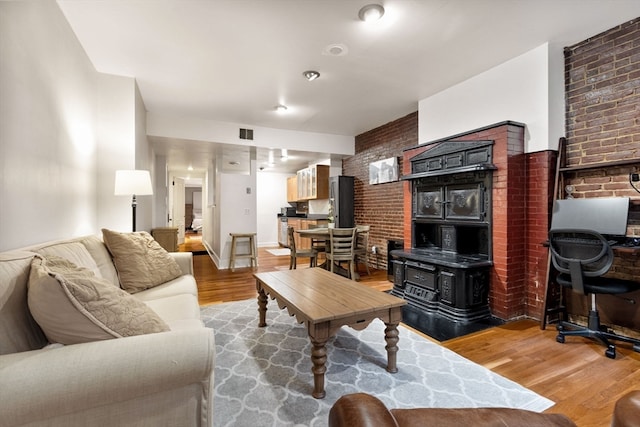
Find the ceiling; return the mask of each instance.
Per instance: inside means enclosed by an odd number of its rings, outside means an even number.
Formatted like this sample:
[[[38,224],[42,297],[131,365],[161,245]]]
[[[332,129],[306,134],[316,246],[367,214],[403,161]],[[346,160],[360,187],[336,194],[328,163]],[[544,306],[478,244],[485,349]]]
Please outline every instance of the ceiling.
[[[373,24],[358,20],[358,10],[372,0],[57,0],[60,7],[98,72],[135,77],[147,110],[160,115],[204,119],[262,127],[355,136],[418,110],[419,101],[547,42],[564,48],[640,15],[640,0],[380,0],[386,11],[383,19]],[[150,137],[157,152],[167,156],[170,169],[180,170],[192,165],[199,172],[215,156],[225,155],[228,163],[236,156],[254,156],[265,170],[290,172],[325,158],[331,153],[289,152],[289,160],[281,164],[279,150],[275,152],[277,168],[267,166],[269,150],[228,145]],[[316,70],[322,75],[316,81],[307,81],[301,74],[307,70]],[[276,112],[274,107],[280,103],[289,107],[284,115]]]

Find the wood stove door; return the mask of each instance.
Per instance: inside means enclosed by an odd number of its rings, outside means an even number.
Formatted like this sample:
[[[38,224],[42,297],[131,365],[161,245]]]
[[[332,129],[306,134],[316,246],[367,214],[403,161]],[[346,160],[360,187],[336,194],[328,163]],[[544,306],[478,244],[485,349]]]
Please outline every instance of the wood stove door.
[[[442,219],[444,215],[443,205],[444,200],[442,187],[424,187],[416,186],[413,199],[413,208],[414,218],[419,218]]]
[[[470,185],[454,185],[446,187],[446,208],[445,217],[448,219],[464,220],[483,221],[485,218],[485,213],[483,196],[484,194],[482,182]]]

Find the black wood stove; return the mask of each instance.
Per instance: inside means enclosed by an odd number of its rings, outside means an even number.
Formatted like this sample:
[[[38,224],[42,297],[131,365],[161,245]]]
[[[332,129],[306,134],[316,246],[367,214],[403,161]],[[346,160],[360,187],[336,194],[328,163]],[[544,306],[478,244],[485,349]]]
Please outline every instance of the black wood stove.
[[[491,225],[492,193],[492,171],[497,168],[492,163],[493,141],[445,141],[437,144],[411,159],[411,174],[402,178],[411,184],[412,227],[411,248],[392,250],[394,283],[392,294],[407,300],[410,306],[431,313],[438,313],[454,321],[470,322],[488,318],[490,314],[488,301],[490,270],[492,263]]]

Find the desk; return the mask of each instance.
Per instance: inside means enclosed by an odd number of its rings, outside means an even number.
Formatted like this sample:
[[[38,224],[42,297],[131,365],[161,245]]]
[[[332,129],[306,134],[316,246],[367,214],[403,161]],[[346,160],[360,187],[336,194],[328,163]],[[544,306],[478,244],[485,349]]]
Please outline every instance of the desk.
[[[377,317],[386,324],[385,336],[387,355],[387,371],[393,373],[397,372],[398,331],[397,327],[402,319],[402,307],[406,304],[404,300],[336,275],[319,268],[300,269],[260,273],[254,274],[258,296],[259,327],[266,327],[267,295],[276,300],[278,305],[282,309],[286,307],[290,315],[295,315],[298,322],[306,325],[312,345],[311,357],[314,379],[313,398],[325,398],[324,383],[327,354],[325,344],[343,325],[358,330],[363,330]]]

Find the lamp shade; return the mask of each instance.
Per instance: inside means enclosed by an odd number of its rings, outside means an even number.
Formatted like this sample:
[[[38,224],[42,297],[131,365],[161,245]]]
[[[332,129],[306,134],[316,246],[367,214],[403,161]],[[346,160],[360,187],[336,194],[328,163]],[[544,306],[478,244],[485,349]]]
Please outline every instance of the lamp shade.
[[[114,195],[152,195],[153,193],[150,175],[149,171],[145,170],[117,170],[115,177],[115,188]]]

